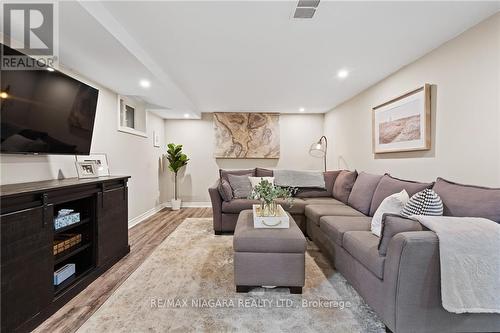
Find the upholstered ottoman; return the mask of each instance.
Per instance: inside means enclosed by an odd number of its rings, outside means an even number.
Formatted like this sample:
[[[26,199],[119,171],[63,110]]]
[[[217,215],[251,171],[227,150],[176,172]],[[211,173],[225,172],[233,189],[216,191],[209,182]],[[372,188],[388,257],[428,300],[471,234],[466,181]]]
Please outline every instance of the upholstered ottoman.
[[[234,277],[237,292],[248,292],[252,287],[269,286],[289,287],[292,294],[302,293],[305,279],[305,262],[306,240],[303,233],[290,215],[290,227],[286,229],[254,229],[253,224],[253,214],[251,210],[244,210],[239,214],[233,238],[234,260]]]

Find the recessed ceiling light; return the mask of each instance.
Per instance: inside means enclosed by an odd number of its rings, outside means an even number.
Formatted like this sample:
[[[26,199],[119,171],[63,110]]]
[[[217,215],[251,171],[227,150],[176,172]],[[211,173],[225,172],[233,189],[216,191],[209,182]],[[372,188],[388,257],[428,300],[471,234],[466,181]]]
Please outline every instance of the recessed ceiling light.
[[[298,110],[301,112],[304,112],[305,110],[306,109],[302,107]]]
[[[344,69],[342,69],[338,71],[337,76],[338,78],[342,79],[346,78],[349,74],[348,70]]]
[[[185,115],[184,113],[184,118],[189,118],[190,116],[190,115],[186,113]]]
[[[151,86],[151,82],[147,80],[143,79],[139,81],[139,85],[144,88],[149,88]]]
[[[52,68],[50,67],[45,68],[48,70],[46,71],[52,72],[56,71]]]

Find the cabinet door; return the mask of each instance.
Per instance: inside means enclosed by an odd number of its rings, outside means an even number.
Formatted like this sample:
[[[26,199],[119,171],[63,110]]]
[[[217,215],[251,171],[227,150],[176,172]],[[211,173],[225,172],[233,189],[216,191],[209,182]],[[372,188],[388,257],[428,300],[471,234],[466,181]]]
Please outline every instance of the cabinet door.
[[[112,260],[117,259],[124,255],[128,252],[128,214],[127,207],[128,197],[127,187],[122,187],[97,193],[98,194],[98,267]]]
[[[53,300],[53,264],[52,241],[53,233],[51,224],[53,213],[52,205],[44,208],[38,207],[1,215],[1,306],[2,332],[10,332],[23,323],[35,316]]]

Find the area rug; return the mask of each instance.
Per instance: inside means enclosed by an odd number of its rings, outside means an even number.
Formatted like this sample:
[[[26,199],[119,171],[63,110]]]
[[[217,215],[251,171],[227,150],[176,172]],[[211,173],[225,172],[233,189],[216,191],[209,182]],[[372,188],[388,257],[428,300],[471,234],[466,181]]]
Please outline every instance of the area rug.
[[[82,326],[77,332],[273,332],[385,332],[384,326],[374,313],[339,273],[332,269],[329,263],[311,241],[306,255],[306,282],[302,295],[292,295],[287,288],[257,288],[246,294],[236,293],[233,278],[232,236],[217,236],[213,234],[212,219],[190,219],[185,220]]]

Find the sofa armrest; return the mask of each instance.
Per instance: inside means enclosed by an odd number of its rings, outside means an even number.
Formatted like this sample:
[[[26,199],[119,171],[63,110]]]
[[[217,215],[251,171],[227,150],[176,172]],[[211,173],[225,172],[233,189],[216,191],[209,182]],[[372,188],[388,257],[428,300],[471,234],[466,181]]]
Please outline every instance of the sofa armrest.
[[[213,224],[214,230],[216,234],[222,232],[222,201],[223,201],[218,189],[220,181],[219,178],[216,183],[210,187],[208,190],[212,205],[213,215]]]
[[[400,232],[392,238],[389,243],[384,271],[384,284],[386,288],[386,298],[394,301],[386,303],[385,313],[390,314],[391,322],[386,324],[394,332],[431,332],[433,323],[439,322],[444,323],[447,319],[441,304],[440,281],[439,246],[437,235],[430,231]]]
[[[392,238],[396,235],[403,232],[418,231],[422,231],[422,225],[417,221],[405,218],[399,215],[395,214],[384,214],[382,218],[382,227],[380,239],[378,247],[379,254],[382,256],[386,255],[389,244]]]

